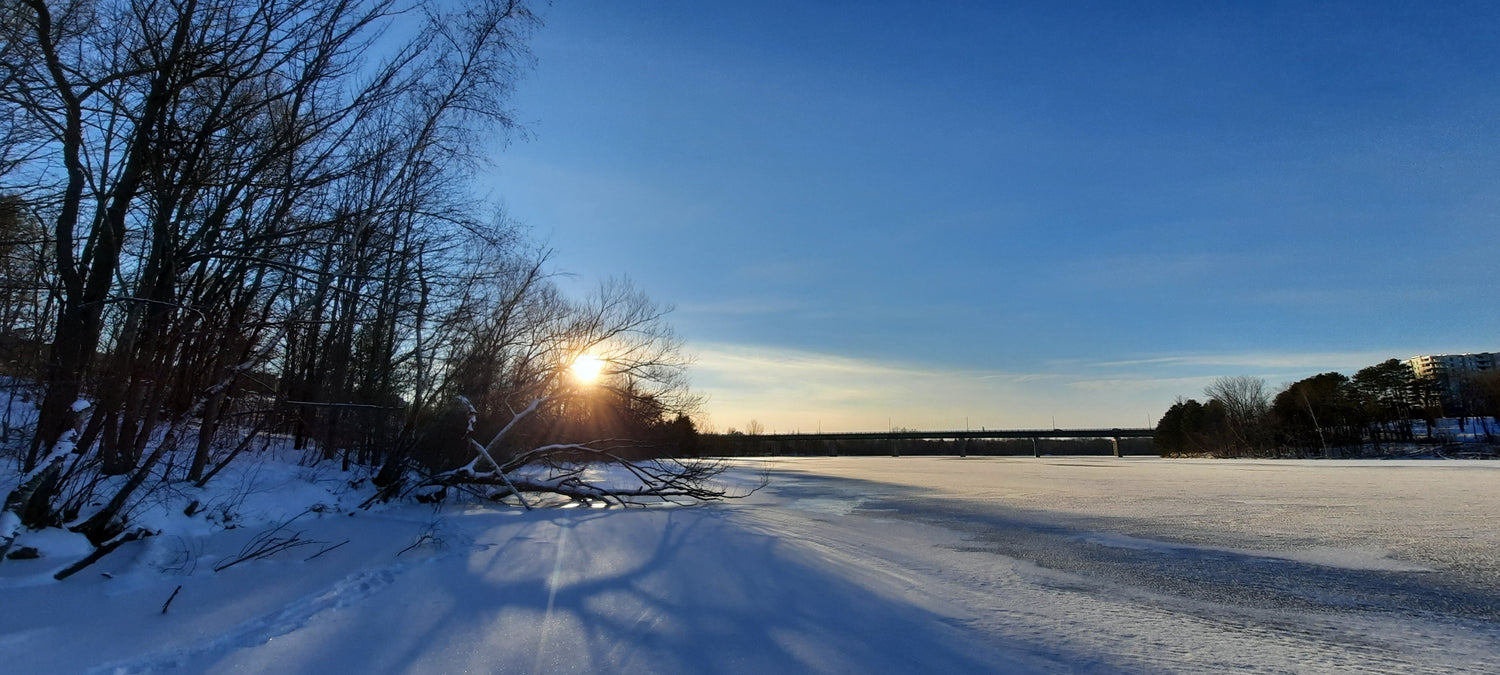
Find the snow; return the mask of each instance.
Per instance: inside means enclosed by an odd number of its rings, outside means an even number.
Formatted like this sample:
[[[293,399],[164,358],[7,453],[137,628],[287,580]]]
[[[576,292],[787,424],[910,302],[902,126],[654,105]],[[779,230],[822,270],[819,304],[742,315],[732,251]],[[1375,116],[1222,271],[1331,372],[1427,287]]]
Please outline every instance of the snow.
[[[1464,418],[1439,418],[1432,430],[1432,435],[1455,442],[1467,443],[1482,442],[1500,435],[1500,421],[1492,417],[1468,417]],[[1422,420],[1411,421],[1414,434],[1420,437],[1427,434],[1427,423]]]
[[[660,672],[1198,672],[1225,671],[1491,672],[1500,655],[1500,533],[1491,523],[1500,503],[1500,461],[1241,461],[1090,458],[873,458],[749,460],[725,479],[749,488],[769,469],[771,484],[748,499],[698,507],[631,509],[537,509],[404,505],[366,512],[353,507],[368,492],[333,470],[251,462],[233,479],[194,496],[221,506],[192,516],[142,512],[169,533],[127,544],[99,564],[61,583],[47,575],[79,552],[66,534],[26,532],[16,544],[40,547],[45,558],[0,563],[0,659],[8,672]],[[321,543],[213,572],[266,527],[302,513],[289,529]],[[216,512],[238,527],[226,531],[207,515]]]
[[[19,517],[8,511],[0,511],[0,541],[13,538],[16,536],[21,527],[21,522]]]

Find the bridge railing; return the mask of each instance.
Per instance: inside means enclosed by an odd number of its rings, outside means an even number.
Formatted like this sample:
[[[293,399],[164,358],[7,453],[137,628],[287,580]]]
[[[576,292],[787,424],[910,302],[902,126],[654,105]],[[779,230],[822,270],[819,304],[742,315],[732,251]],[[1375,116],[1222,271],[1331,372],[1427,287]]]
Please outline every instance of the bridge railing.
[[[1153,438],[1154,430],[1146,428],[1055,429],[954,430],[922,431],[908,429],[870,432],[839,432],[706,435],[705,439],[721,453],[745,456],[772,455],[857,455],[861,456],[914,454],[919,455],[985,455],[989,456],[1094,455],[1123,456],[1121,440],[1127,441],[1126,447],[1131,455],[1156,454],[1154,447],[1146,439]]]

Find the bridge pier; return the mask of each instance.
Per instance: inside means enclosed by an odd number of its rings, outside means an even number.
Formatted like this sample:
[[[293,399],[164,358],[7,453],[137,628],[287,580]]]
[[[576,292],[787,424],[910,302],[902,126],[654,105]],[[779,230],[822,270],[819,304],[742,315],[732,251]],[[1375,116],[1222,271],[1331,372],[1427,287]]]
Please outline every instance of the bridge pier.
[[[1033,446],[1033,458],[1039,458],[1038,438],[1034,437],[1031,437],[1031,441]]]
[[[1119,437],[1111,437],[1112,446],[1113,452],[1114,457],[1118,458],[1122,457],[1119,444]]]

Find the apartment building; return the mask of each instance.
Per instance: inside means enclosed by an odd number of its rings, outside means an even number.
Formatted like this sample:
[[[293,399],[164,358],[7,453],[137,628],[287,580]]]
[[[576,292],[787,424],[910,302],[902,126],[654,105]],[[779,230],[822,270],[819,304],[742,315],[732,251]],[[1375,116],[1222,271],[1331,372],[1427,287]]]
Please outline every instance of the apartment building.
[[[1442,397],[1444,408],[1460,412],[1463,407],[1462,387],[1466,376],[1497,370],[1497,353],[1493,352],[1416,356],[1406,360],[1416,376],[1431,379],[1436,385],[1438,394]]]

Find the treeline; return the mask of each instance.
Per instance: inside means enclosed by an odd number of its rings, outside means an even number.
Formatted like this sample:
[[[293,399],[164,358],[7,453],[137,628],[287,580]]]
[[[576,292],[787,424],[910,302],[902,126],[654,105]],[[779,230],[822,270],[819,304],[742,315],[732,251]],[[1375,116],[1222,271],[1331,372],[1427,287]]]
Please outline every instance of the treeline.
[[[466,437],[505,430],[509,454],[535,443],[622,436],[669,444],[692,434],[682,357],[660,306],[625,282],[606,282],[585,299],[565,297],[553,280],[547,252],[528,243],[521,229],[475,196],[469,180],[514,124],[506,103],[518,76],[529,64],[526,41],[538,22],[521,0],[392,3],[385,0],[200,0],[196,2],[16,0],[0,7],[0,352],[14,395],[33,400],[38,412],[15,459],[26,479],[5,505],[32,525],[66,522],[90,504],[108,504],[77,528],[99,544],[121,533],[127,505],[141,486],[169,479],[204,483],[237,457],[282,440],[306,451],[308,459],[382,468],[377,481],[396,481],[406,470],[440,471],[475,459]],[[586,352],[606,359],[605,382],[586,399],[557,396],[571,360]]]
[[[1417,377],[1407,363],[1392,359],[1358,371],[1352,378],[1337,372],[1323,373],[1291,383],[1273,395],[1262,379],[1249,377],[1222,377],[1205,389],[1206,401],[1180,399],[1160,418],[1153,442],[1163,456],[1206,455],[1225,457],[1286,455],[1303,456],[1328,456],[1344,454],[1351,448],[1389,443],[1436,443],[1448,440],[1435,433],[1436,421],[1444,416],[1445,394],[1436,380]],[[1500,415],[1500,373],[1485,373],[1460,382],[1466,417]]]

